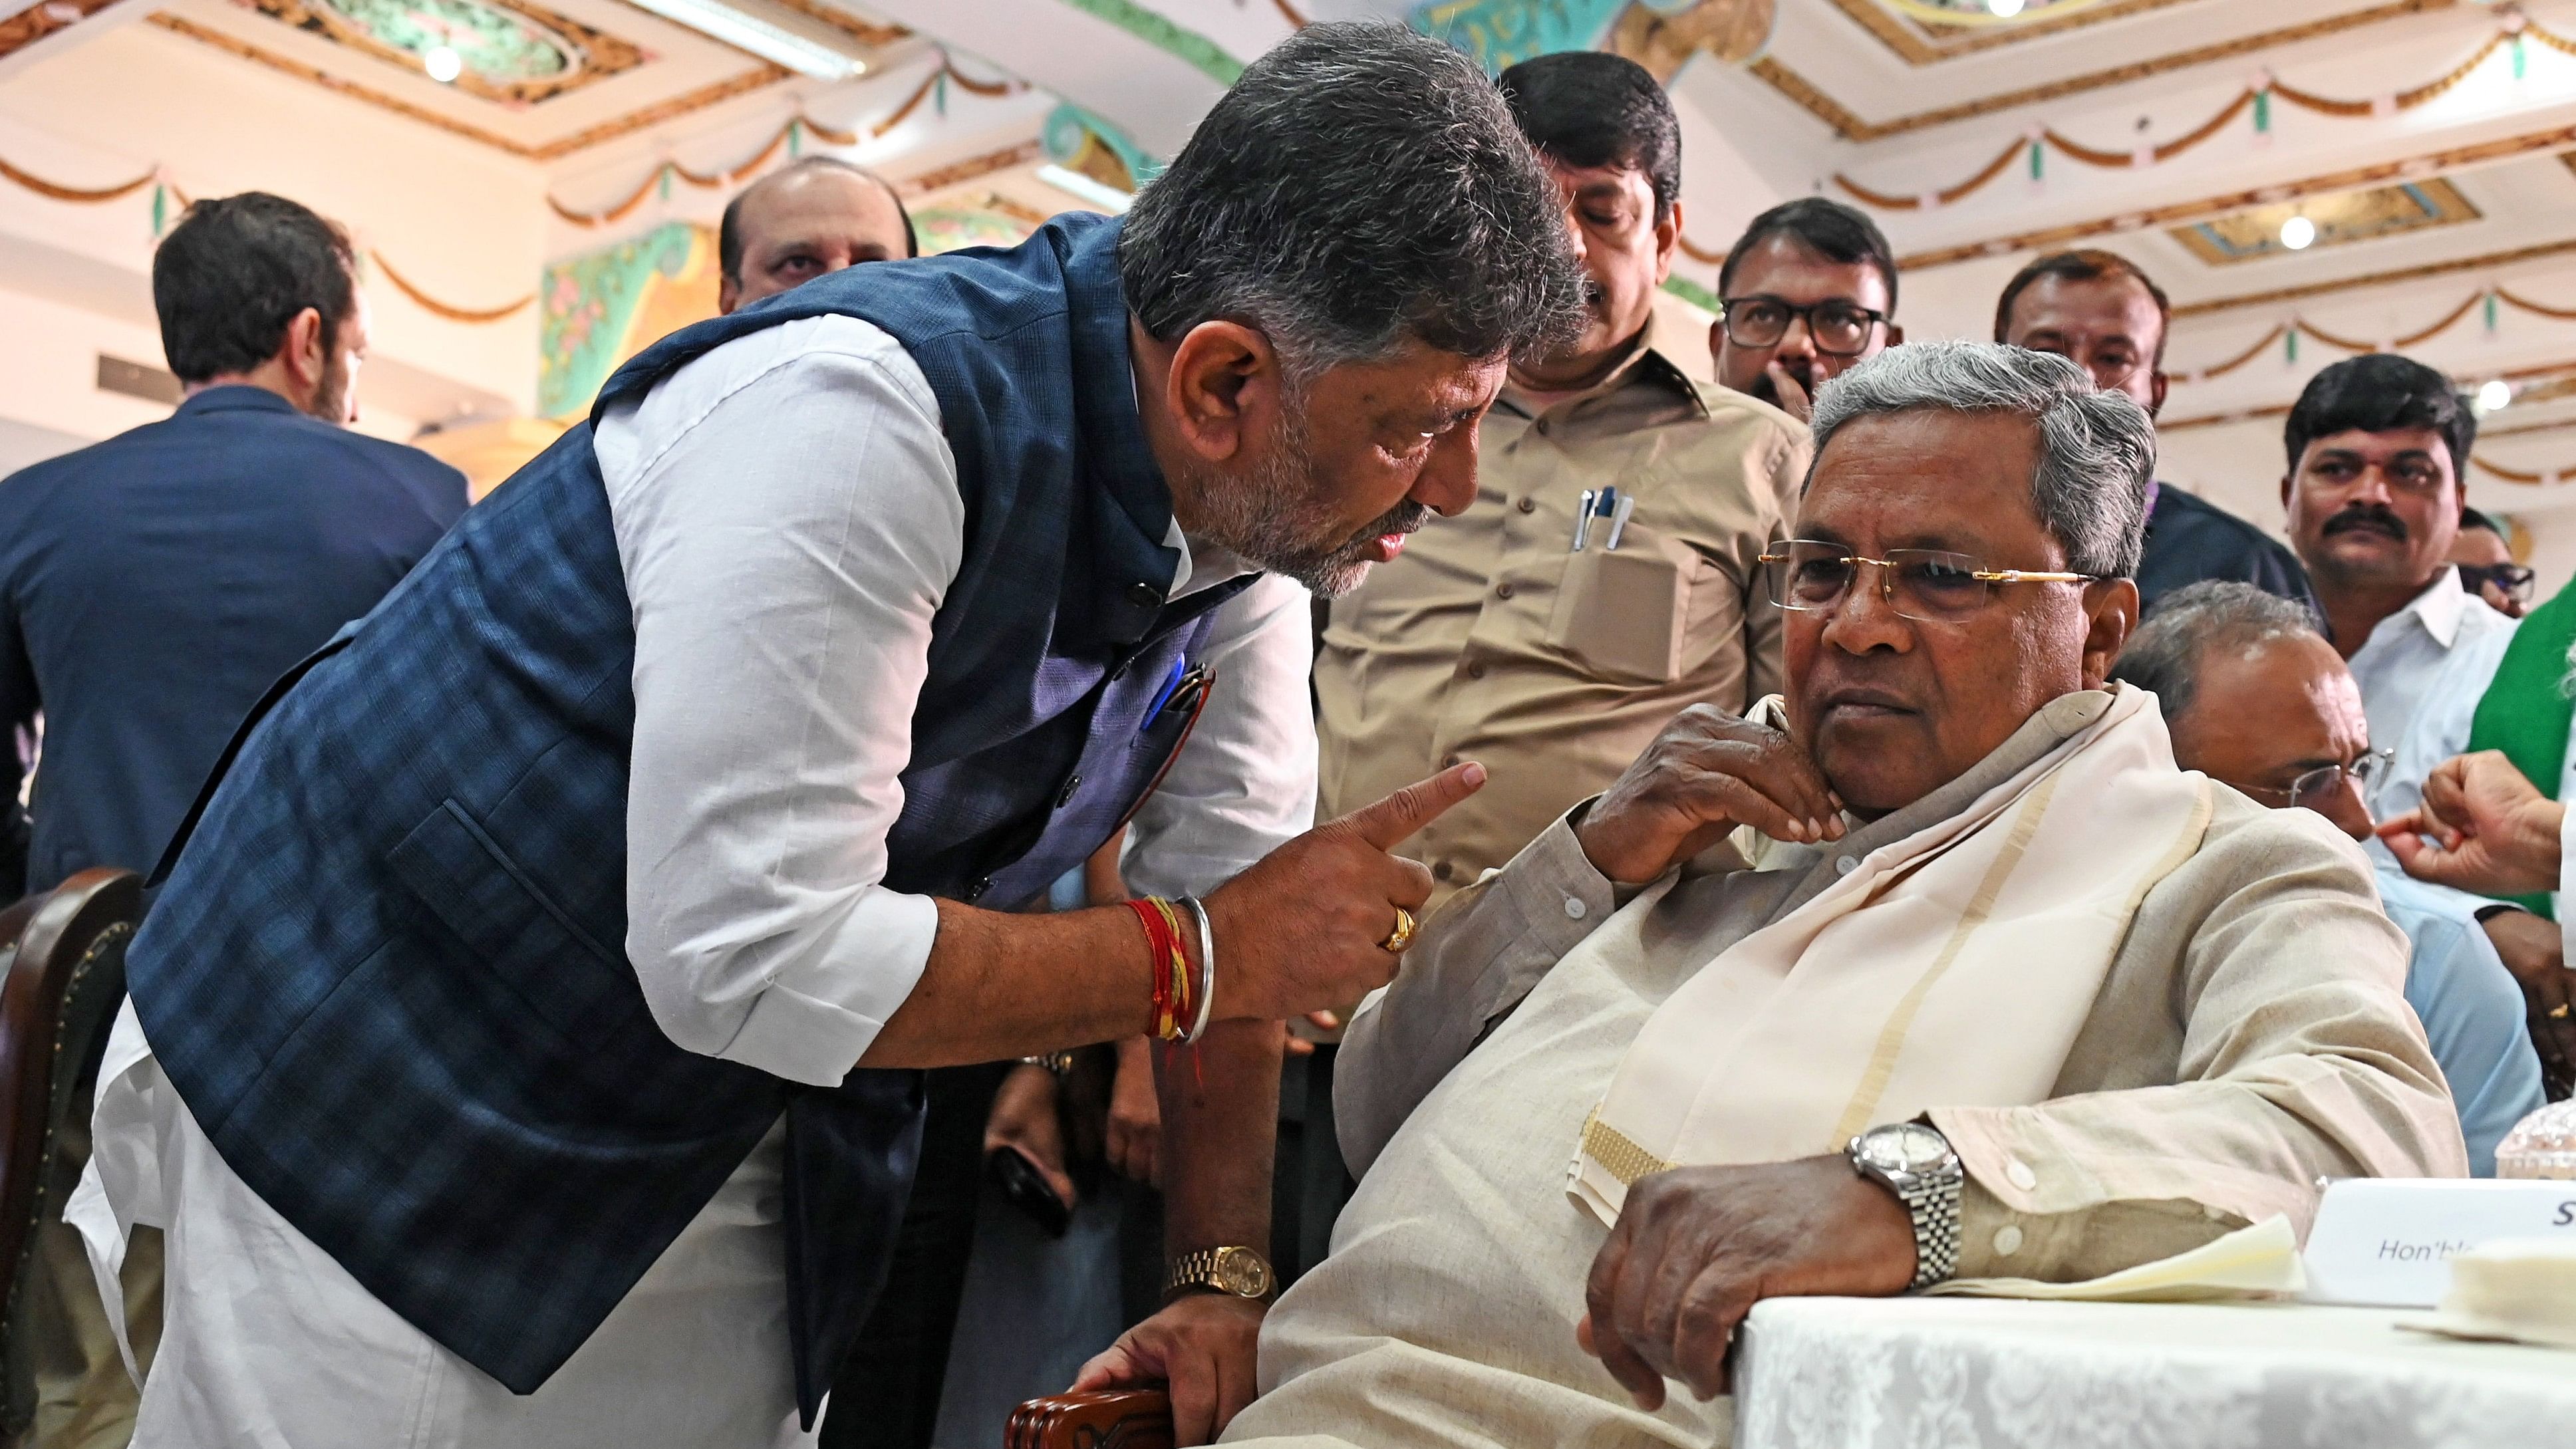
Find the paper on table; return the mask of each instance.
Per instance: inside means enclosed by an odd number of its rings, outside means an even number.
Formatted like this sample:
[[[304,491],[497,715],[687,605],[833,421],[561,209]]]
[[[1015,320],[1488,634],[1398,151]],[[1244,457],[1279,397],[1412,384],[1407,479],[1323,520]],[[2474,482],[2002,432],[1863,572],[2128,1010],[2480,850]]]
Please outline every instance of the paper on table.
[[[2083,1282],[2057,1283],[2017,1278],[1956,1278],[1926,1290],[1929,1295],[1989,1296],[2071,1301],[2192,1302],[2298,1293],[2306,1286],[2296,1236],[2287,1218],[2278,1214],[2190,1251]]]

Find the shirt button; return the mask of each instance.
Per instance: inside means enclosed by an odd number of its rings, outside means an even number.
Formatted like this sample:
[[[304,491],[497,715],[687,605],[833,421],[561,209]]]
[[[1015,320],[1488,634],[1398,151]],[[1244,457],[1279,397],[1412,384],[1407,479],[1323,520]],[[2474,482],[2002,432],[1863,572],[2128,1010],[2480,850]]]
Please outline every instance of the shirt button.
[[[1567,897],[1563,904],[1564,913],[1569,919],[1578,921],[1584,919],[1588,911],[1586,904],[1581,899],[1574,897]]]
[[[2017,1188],[2027,1192],[2036,1188],[2037,1177],[2032,1168],[2018,1159],[2007,1162],[2006,1177]]]
[[[2006,1225],[1995,1234],[1993,1241],[1994,1251],[2000,1256],[2012,1256],[2024,1243],[2024,1234],[2021,1228],[2016,1225]]]
[[[1847,876],[1858,866],[1858,858],[1846,855],[1838,858],[1835,864],[1835,870],[1838,875]]]
[[[1549,423],[1545,420],[1540,420],[1534,424],[1534,431],[1544,437],[1549,432]]]
[[[1536,506],[1533,498],[1524,497],[1518,500],[1516,507],[1521,513],[1526,514],[1534,512]]]
[[[1077,774],[1070,776],[1062,788],[1056,803],[1059,810],[1067,806],[1074,797],[1082,782],[1081,776]]]
[[[1435,864],[1432,871],[1436,879],[1444,882],[1452,879],[1455,873],[1455,866],[1450,862],[1445,860]]]
[[[1508,599],[1513,598],[1515,591],[1513,585],[1507,581],[1498,585],[1496,589],[1497,598]]]
[[[1460,757],[1455,754],[1444,755],[1442,762],[1442,768],[1452,768],[1460,763]]]
[[[1159,608],[1164,601],[1163,593],[1150,583],[1138,582],[1131,585],[1128,591],[1130,602],[1138,608]]]
[[[1485,676],[1486,668],[1482,662],[1474,662],[1467,665],[1466,672],[1470,679],[1481,679]]]

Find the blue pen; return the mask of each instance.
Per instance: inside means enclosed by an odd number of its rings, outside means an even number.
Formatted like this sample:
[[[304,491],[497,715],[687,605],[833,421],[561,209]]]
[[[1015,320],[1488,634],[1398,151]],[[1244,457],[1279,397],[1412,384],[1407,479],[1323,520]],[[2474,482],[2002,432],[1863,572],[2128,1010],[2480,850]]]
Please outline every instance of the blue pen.
[[[1186,659],[1176,658],[1168,675],[1154,697],[1139,726],[1140,733],[1152,726],[1181,684],[1186,672]]]

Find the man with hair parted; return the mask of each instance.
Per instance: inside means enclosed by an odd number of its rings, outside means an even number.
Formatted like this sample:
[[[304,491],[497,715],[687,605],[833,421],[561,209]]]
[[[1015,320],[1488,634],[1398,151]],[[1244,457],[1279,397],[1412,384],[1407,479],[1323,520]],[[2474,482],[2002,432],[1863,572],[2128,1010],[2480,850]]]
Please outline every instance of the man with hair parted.
[[[1584,333],[1556,354],[1517,363],[1479,429],[1480,505],[1463,517],[1431,523],[1356,591],[1335,602],[1316,671],[1325,813],[1467,758],[1486,764],[1492,782],[1403,848],[1433,869],[1434,903],[1510,858],[1574,802],[1605,787],[1680,707],[1703,702],[1740,712],[1778,684],[1779,618],[1760,601],[1760,555],[1784,530],[1808,455],[1803,428],[1774,408],[1692,382],[1658,345],[1651,307],[1681,235],[1678,123],[1660,86],[1635,62],[1600,52],[1561,52],[1511,66],[1497,82],[1564,197],[1564,225],[1586,269],[1588,312]]]
[[[2374,824],[2364,803],[2368,784],[2387,756],[2372,749],[2358,689],[2307,607],[2240,581],[2209,581],[2178,588],[2149,616],[2121,653],[2112,678],[2152,692],[2163,711],[2179,767],[2200,771],[2271,809],[2312,809],[2357,842],[2371,839]],[[2422,1024],[2455,1101],[2474,1175],[2493,1176],[2495,1145],[2518,1121],[2545,1102],[2539,1061],[2524,1030],[2524,997],[2476,920],[2473,904],[2454,891],[2430,889],[2382,859],[2374,874],[2382,905],[2411,946],[2404,995]]]
[[[718,239],[720,269],[718,310],[723,315],[816,278],[858,264],[919,256],[918,237],[908,213],[893,185],[867,169],[828,154],[803,157],[750,185],[728,202],[721,216]]]
[[[2276,1214],[2305,1225],[2322,1176],[2464,1174],[2467,1160],[2441,1074],[2401,993],[2407,946],[2378,908],[2360,849],[2311,812],[2268,810],[2175,766],[2155,700],[2106,677],[2134,622],[2133,570],[2155,435],[2143,411],[2063,359],[1964,341],[1899,347],[1825,385],[1799,526],[1766,566],[1786,626],[1786,695],[1747,716],[1690,708],[1625,774],[1427,922],[1400,975],[1359,1010],[1342,1051],[1337,1104],[1344,1152],[1365,1174],[1324,1260],[1281,1298],[1261,1334],[1262,1396],[1234,1422],[1227,1443],[1465,1449],[1499,1445],[1728,1442],[1728,1345],[1756,1299],[1777,1294],[1892,1295],[1958,1275],[2083,1280],[2182,1251]]]
[[[1151,1032],[1197,1045],[1191,1109],[1166,1104],[1175,1298],[1148,1339],[1202,1434],[1247,1394],[1267,1191],[1282,1017],[1352,997],[1392,974],[1430,880],[1386,849],[1482,782],[1471,763],[1313,830],[1306,589],[1345,591],[1426,516],[1474,497],[1473,429],[1512,356],[1556,345],[1579,305],[1552,189],[1487,78],[1455,51],[1391,25],[1315,25],[1251,64],[1125,218],[1059,217],[1017,249],[853,268],[668,337],[620,369],[593,410],[246,724],[128,958],[133,993],[101,1071],[102,1148],[74,1210],[107,1272],[132,1223],[170,1227],[168,1319],[135,1444],[806,1446],[835,1368],[881,1277],[920,1137],[921,1070]],[[1136,908],[1020,912],[1128,819]]]
[[[2165,293],[2134,263],[2115,252],[2090,249],[2049,254],[2027,265],[2007,283],[1997,303],[1993,340],[2070,357],[2104,388],[2125,392],[2153,417],[2159,414],[2169,385],[2162,366],[2171,308]],[[2201,580],[2238,579],[2314,609],[2305,571],[2290,550],[2257,527],[2181,489],[2151,481],[2143,552],[2136,577],[2143,613],[2152,613],[2166,592]]]
[[[2458,569],[2463,587],[2508,618],[2519,619],[2530,609],[2536,580],[2535,570],[2515,560],[2503,523],[2475,507],[2463,507],[2459,530],[2447,558]]]
[[[1804,423],[1821,383],[1903,340],[1903,329],[1893,321],[1897,297],[1897,269],[1892,249],[1877,225],[1857,209],[1820,197],[1802,197],[1756,215],[1727,253],[1720,272],[1721,316],[1711,324],[1710,343],[1720,384],[1775,406]]]

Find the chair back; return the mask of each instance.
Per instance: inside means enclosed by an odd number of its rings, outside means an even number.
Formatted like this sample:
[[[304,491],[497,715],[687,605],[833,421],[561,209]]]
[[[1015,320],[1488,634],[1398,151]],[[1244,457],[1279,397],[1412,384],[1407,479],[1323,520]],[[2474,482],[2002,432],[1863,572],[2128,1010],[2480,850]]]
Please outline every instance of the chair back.
[[[54,1168],[67,1120],[90,1105],[97,1067],[124,988],[124,950],[142,915],[141,878],[131,871],[99,868],[79,872],[53,891],[0,910],[0,1057],[0,1265],[7,1267],[5,1309],[0,1309],[0,1435],[24,1434],[34,1415],[34,1348],[30,1333],[32,1263],[39,1224],[61,1215],[64,1192]]]
[[[1170,1400],[1161,1390],[1122,1390],[1067,1395],[1024,1402],[1011,1416],[1006,1434],[1006,1449],[1172,1449],[1175,1437]]]

